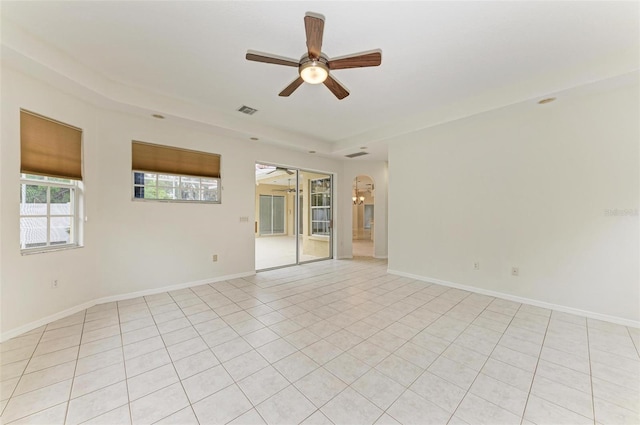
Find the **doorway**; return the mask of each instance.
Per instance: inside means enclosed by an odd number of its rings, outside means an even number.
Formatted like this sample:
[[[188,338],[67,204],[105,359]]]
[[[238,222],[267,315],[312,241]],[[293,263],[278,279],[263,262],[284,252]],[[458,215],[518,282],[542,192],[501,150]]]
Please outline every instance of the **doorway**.
[[[256,192],[255,257],[256,270],[265,270],[332,258],[332,241],[333,237],[332,220],[332,194],[333,182],[332,175],[294,168],[256,162]]]
[[[365,175],[359,175],[354,179],[352,193],[352,257],[374,257],[374,249],[375,219],[374,214],[375,192],[375,186],[372,178]]]

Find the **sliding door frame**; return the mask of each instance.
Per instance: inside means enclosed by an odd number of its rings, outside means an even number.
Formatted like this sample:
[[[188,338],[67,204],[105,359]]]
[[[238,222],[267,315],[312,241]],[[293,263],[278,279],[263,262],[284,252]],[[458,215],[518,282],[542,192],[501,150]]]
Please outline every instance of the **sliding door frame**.
[[[333,173],[321,171],[317,171],[296,167],[284,165],[278,165],[270,162],[256,161],[256,164],[271,166],[281,168],[285,168],[288,170],[295,171],[295,187],[293,223],[293,227],[295,242],[295,263],[259,269],[258,271],[265,271],[315,262],[329,260],[335,257],[333,248],[334,240],[334,186],[335,177]],[[300,175],[305,172],[309,173],[326,175],[329,179],[330,183],[329,197],[330,201],[329,210],[329,221],[328,256],[320,258],[303,261],[300,258],[301,239],[304,230],[300,225],[300,199],[303,198],[301,189]],[[308,217],[308,226],[311,231],[312,208],[304,208]],[[309,200],[311,195],[310,187],[305,189],[309,191]],[[286,220],[285,221],[285,227],[287,227]],[[258,197],[258,203],[260,198]]]

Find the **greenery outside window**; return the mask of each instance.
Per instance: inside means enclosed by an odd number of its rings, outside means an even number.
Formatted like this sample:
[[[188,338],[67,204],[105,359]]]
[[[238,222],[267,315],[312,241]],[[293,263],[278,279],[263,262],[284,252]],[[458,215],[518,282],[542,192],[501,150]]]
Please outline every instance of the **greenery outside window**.
[[[23,251],[32,250],[45,250],[51,248],[78,246],[78,203],[80,188],[80,182],[75,180],[27,174],[21,174],[20,210],[20,246]]]
[[[36,253],[54,249],[71,248],[80,246],[82,183],[82,130],[71,125],[26,110],[20,109],[20,201],[19,205],[20,235],[20,246],[23,254]]]
[[[331,219],[330,215],[331,207],[331,177],[326,178],[310,180],[311,232],[309,233],[313,236],[330,236],[330,227]]]
[[[140,171],[133,171],[134,187],[134,199],[158,200],[184,202],[220,203],[220,180],[216,178],[208,178],[180,175],[151,173]]]
[[[217,154],[132,140],[132,156],[133,200],[150,200],[170,202],[203,203],[221,203],[221,177],[220,168],[221,156]]]

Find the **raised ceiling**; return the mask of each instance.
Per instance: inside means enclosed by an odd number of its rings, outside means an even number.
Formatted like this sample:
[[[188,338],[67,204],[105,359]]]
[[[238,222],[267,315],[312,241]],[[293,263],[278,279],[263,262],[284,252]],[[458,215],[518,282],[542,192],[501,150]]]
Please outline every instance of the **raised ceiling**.
[[[4,59],[26,58],[116,103],[223,129],[228,132],[302,150],[316,149],[320,154],[342,156],[367,145],[373,159],[383,158],[385,141],[393,136],[440,123],[638,70],[639,57],[639,4],[635,2],[269,2],[220,1],[204,2],[44,2],[2,1],[2,39]],[[378,48],[384,53],[381,67],[334,71],[333,75],[349,88],[351,95],[340,102],[324,87],[305,84],[288,99],[277,94],[297,76],[296,69],[245,61],[248,48],[298,59],[305,51],[304,13],[308,11],[318,12],[326,17],[323,50],[329,57]],[[252,116],[242,115],[235,110],[243,104],[259,110]]]

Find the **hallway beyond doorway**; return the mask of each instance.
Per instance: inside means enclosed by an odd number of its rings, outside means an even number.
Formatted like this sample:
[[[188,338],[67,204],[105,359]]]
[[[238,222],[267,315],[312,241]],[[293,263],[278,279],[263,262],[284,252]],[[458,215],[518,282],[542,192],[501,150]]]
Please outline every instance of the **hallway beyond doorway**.
[[[374,245],[372,240],[358,240],[354,239],[352,242],[352,253],[353,257],[374,257]]]

